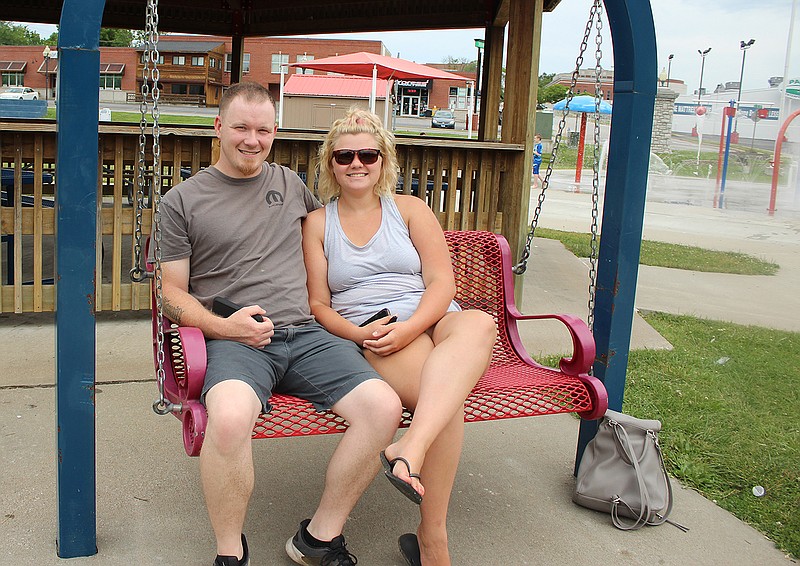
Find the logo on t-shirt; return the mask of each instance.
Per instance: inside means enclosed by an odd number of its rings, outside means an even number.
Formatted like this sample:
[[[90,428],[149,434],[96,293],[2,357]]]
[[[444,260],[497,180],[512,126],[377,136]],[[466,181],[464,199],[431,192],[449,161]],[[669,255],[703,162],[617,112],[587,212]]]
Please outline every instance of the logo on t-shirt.
[[[279,191],[271,190],[267,192],[265,199],[269,207],[278,206],[282,206],[284,201],[283,195]]]

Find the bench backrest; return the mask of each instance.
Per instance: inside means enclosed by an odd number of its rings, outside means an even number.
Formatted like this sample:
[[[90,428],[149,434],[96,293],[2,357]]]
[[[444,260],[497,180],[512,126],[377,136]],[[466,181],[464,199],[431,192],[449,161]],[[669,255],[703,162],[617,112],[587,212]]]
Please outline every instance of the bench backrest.
[[[446,231],[445,236],[449,246],[456,284],[456,300],[464,310],[471,309],[481,310],[493,316],[497,327],[498,336],[493,353],[492,364],[508,362],[515,358],[508,334],[506,322],[506,304],[513,304],[513,295],[507,296],[513,288],[505,278],[511,276],[509,250],[503,237],[487,231]]]

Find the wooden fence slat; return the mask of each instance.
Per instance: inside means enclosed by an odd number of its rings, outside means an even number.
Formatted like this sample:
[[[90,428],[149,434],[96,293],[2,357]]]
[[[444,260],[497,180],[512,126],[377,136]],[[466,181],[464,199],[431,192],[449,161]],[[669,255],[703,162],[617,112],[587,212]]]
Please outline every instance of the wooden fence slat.
[[[124,184],[124,162],[123,139],[115,135],[114,186],[112,252],[112,273],[111,308],[115,311],[121,310],[121,284],[122,262],[122,211],[123,199],[127,196],[123,194]]]
[[[5,262],[6,258],[0,256],[0,313],[4,312],[4,302],[2,290],[2,287],[5,281],[6,273],[6,269]],[[5,234],[5,226],[4,213],[2,203],[0,203],[0,235]],[[2,169],[3,159],[3,150],[4,138],[8,136],[1,131],[0,131],[0,169]],[[3,247],[0,241],[0,255],[2,252]]]
[[[459,149],[451,153],[450,158],[448,180],[449,189],[448,187],[447,201],[445,211],[446,226],[443,228],[446,230],[452,230],[456,229],[457,195],[460,189],[459,187],[460,181],[459,173],[462,153]]]
[[[22,214],[22,145],[21,134],[17,133],[15,137],[16,149],[14,157],[14,185],[13,189],[14,197],[14,240],[13,244],[14,254],[14,312],[19,313],[23,312],[22,300],[22,282],[23,274],[22,270],[23,250],[22,246],[23,242],[21,226]]]
[[[43,158],[42,135],[38,132],[34,137],[35,141],[34,172],[33,233],[33,312],[42,312],[43,273],[42,264],[43,260],[42,229],[43,220],[42,209],[42,201],[43,185],[42,180]]]
[[[102,312],[102,303],[103,291],[102,286],[97,283],[102,282],[103,264],[102,258],[103,252],[102,224],[99,220],[102,214],[104,173],[104,159],[103,161],[104,150],[103,146],[107,139],[105,135],[100,135],[99,139],[98,160],[98,185],[96,188],[96,211],[97,217],[95,240],[95,312]]]

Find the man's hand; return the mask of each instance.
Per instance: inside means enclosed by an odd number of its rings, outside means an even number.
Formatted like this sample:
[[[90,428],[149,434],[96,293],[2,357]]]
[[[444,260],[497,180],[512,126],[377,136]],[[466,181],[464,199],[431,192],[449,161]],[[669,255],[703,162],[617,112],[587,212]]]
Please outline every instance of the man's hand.
[[[266,311],[257,305],[250,305],[242,308],[226,318],[221,319],[224,324],[219,327],[221,337],[229,340],[236,341],[258,348],[265,346],[271,342],[271,338],[274,334],[274,326],[272,322],[266,315]],[[263,316],[263,322],[257,322],[251,317],[257,314]]]

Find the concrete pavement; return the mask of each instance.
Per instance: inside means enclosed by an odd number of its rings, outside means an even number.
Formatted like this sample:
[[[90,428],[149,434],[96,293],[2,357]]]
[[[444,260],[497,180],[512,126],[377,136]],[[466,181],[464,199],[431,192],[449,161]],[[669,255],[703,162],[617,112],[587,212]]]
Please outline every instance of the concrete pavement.
[[[149,408],[155,396],[147,316],[140,314],[99,314],[97,333],[97,555],[65,561],[56,557],[55,540],[57,526],[52,315],[0,315],[0,445],[4,467],[0,479],[1,523],[0,564],[149,565],[209,565],[213,557],[213,540],[199,488],[197,460],[184,456],[176,419],[156,416]],[[449,526],[454,565],[576,564],[667,565],[792,564],[769,540],[702,496],[676,484],[674,519],[692,529],[687,534],[669,525],[629,533],[614,529],[608,516],[578,507],[570,501],[578,421],[569,415],[467,425],[464,453],[452,500]],[[636,308],[678,312],[799,331],[800,305],[788,290],[800,272],[800,220],[788,211],[772,219],[761,213],[661,202],[655,188],[648,199],[645,237],[757,254],[782,265],[777,276],[769,278],[696,274],[656,268],[641,268]],[[325,467],[338,436],[255,442],[256,488],[246,526],[254,565],[290,565],[282,546],[315,507]],[[345,529],[349,547],[364,565],[392,566],[404,564],[395,546],[398,535],[415,529],[417,510],[379,476],[354,510]],[[588,298],[585,262],[565,251],[559,242],[537,239],[525,282],[524,312],[572,312],[584,315]],[[589,196],[569,188],[568,177],[553,182],[543,213],[541,226],[586,231]],[[556,330],[540,330],[529,324],[523,328],[524,340],[532,352],[560,353],[563,341]],[[633,348],[670,346],[638,317],[634,325]]]

